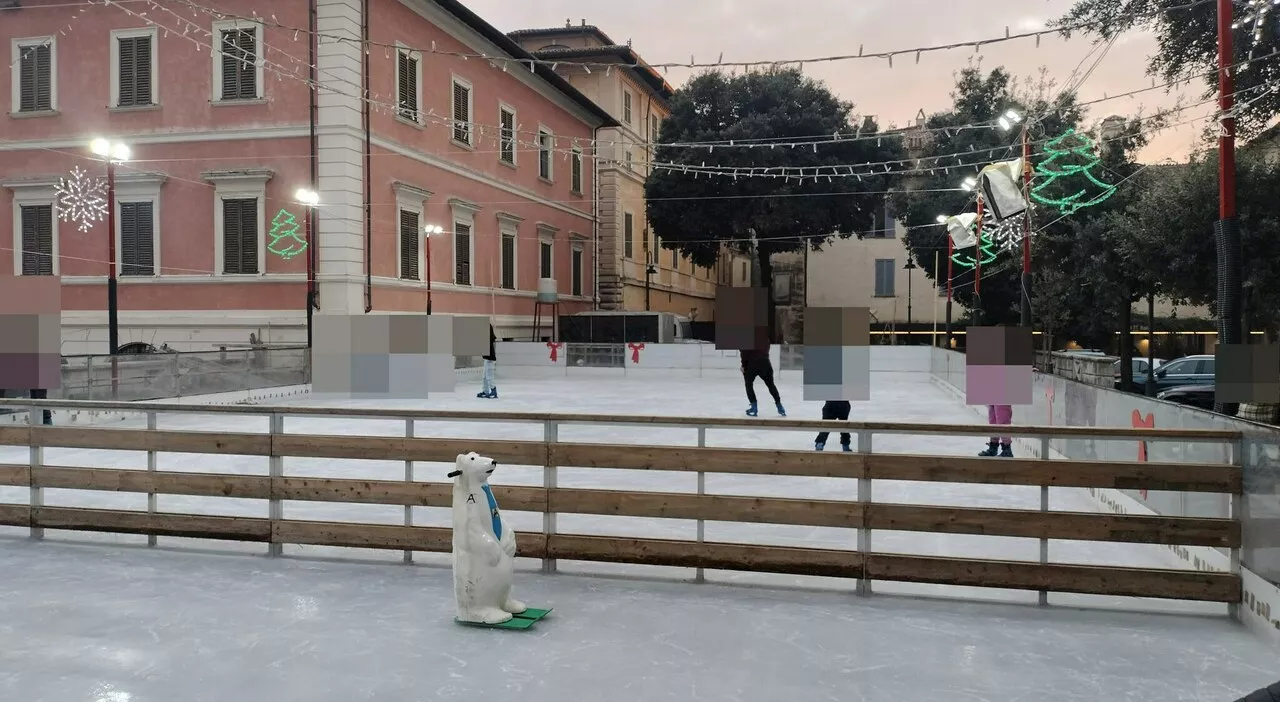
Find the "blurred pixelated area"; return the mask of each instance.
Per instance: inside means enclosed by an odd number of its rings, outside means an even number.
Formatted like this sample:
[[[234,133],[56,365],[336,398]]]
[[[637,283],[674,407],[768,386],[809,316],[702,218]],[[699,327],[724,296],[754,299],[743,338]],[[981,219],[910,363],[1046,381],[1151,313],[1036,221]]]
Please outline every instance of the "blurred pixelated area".
[[[966,334],[966,403],[970,405],[1032,405],[1034,349],[1032,330],[1026,327],[969,327]]]
[[[61,282],[58,276],[16,276],[0,278],[0,387],[6,390],[61,389]]]
[[[1280,345],[1270,344],[1226,344],[1215,347],[1215,402],[1223,404],[1253,403],[1262,404],[1280,404]]]
[[[871,314],[869,308],[839,307],[806,307],[804,314],[803,340],[804,344],[804,400],[809,401],[826,401],[833,400],[870,401],[870,326]]]
[[[313,395],[337,399],[424,399],[431,393],[449,393],[455,390],[455,356],[482,356],[489,352],[490,317],[413,314],[374,315],[318,315],[314,318],[314,346],[312,372]]]
[[[768,291],[761,287],[737,287],[719,286],[717,290],[715,305],[715,349],[720,350],[761,350],[767,348],[769,344],[768,303]]]

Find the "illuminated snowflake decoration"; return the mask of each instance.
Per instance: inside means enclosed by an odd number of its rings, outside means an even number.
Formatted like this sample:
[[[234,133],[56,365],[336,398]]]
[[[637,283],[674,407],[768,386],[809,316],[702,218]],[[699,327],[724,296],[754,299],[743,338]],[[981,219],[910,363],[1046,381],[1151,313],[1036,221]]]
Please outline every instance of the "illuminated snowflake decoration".
[[[983,231],[984,238],[989,235],[994,244],[1001,250],[1011,253],[1015,253],[1021,250],[1024,228],[1024,216],[1017,216],[1009,218],[1002,222],[997,222],[991,210],[987,208],[984,212]]]
[[[59,220],[76,223],[81,232],[87,232],[95,222],[105,219],[108,211],[107,202],[107,186],[103,179],[92,177],[75,166],[69,178],[61,178],[56,188]]]

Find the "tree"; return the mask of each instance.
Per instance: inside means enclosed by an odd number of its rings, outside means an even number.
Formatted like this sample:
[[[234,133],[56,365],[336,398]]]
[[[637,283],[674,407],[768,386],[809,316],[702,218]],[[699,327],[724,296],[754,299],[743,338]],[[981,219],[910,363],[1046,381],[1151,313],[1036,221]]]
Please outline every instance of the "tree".
[[[706,72],[692,79],[673,95],[670,116],[664,122],[654,160],[658,165],[645,183],[649,224],[666,248],[680,250],[698,266],[714,266],[725,243],[744,253],[751,253],[750,239],[755,236],[762,286],[772,289],[771,254],[799,250],[806,242],[815,249],[835,237],[845,238],[872,227],[876,210],[898,177],[888,171],[871,175],[857,164],[882,163],[905,158],[899,138],[879,135],[879,127],[870,119],[860,126],[851,120],[853,105],[836,98],[825,85],[804,76],[799,70],[778,68],[740,75]],[[823,175],[800,178],[780,170],[785,167],[817,168]],[[758,169],[755,176],[707,175],[707,169],[729,174],[748,168]],[[720,143],[722,148],[681,146],[690,143]]]
[[[929,116],[925,126],[932,131],[932,141],[919,155],[920,170],[903,191],[894,195],[895,210],[908,231],[906,245],[928,277],[945,286],[947,238],[943,227],[937,225],[938,215],[952,215],[974,210],[974,195],[958,189],[961,182],[989,163],[1021,157],[1021,146],[1017,132],[1007,132],[995,126],[997,119],[1011,108],[1022,115],[1039,117],[1032,126],[1032,141],[1042,141],[1048,136],[1056,136],[1080,123],[1080,111],[1071,93],[1052,98],[1046,97],[1052,87],[1042,81],[1032,95],[1019,89],[1010,73],[999,66],[987,73],[979,65],[971,65],[958,72],[951,110]],[[984,323],[1017,323],[1021,291],[1018,262],[1005,256],[982,268],[981,295]],[[954,300],[972,307],[976,271],[953,266]],[[938,269],[933,266],[937,251],[941,251]]]
[[[1207,100],[1217,94],[1216,72],[1218,65],[1217,18],[1216,3],[1181,0],[1078,0],[1069,12],[1056,22],[1060,27],[1087,26],[1064,32],[1068,37],[1074,31],[1094,35],[1109,40],[1132,30],[1148,30],[1156,35],[1160,49],[1148,58],[1148,72],[1170,83],[1206,77],[1210,85],[1204,94]],[[1280,111],[1280,94],[1269,90],[1278,57],[1271,55],[1280,50],[1280,40],[1273,21],[1257,25],[1241,21],[1233,33],[1236,50],[1235,62],[1244,63],[1251,55],[1259,59],[1233,72],[1235,90],[1242,92],[1236,110],[1240,134],[1246,138],[1258,134]],[[1237,1],[1238,21],[1253,13],[1241,12]]]

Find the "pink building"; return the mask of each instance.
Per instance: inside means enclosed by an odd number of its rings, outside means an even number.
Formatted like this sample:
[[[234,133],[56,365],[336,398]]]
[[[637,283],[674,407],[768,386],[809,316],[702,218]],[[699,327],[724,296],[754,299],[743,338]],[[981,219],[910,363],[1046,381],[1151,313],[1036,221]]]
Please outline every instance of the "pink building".
[[[304,341],[307,253],[284,257],[294,219],[304,240],[306,208],[294,199],[299,187],[318,192],[313,241],[320,308],[326,313],[386,313],[426,310],[429,283],[433,312],[493,315],[501,337],[530,338],[539,279],[554,279],[562,315],[593,308],[596,295],[593,136],[615,121],[548,67],[534,64],[512,40],[453,0],[275,0],[264,18],[248,0],[219,0],[206,9],[125,3],[106,6],[23,0],[17,8],[0,11],[0,34],[11,47],[7,115],[0,115],[0,212],[0,242],[11,242],[12,266],[0,265],[0,275],[60,275],[63,283],[64,353],[101,353],[106,349],[108,226],[101,220],[85,230],[61,217],[55,188],[75,167],[102,176],[106,166],[87,146],[97,136],[129,145],[133,157],[116,168],[116,232],[121,342],[194,349],[247,342],[251,332],[270,344]],[[424,238],[428,225],[443,231]]]

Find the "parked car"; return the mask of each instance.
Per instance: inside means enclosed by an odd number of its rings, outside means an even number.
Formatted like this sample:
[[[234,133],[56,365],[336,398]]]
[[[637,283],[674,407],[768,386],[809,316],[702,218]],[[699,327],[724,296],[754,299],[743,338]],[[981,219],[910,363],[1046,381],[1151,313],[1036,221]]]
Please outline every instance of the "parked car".
[[[1215,385],[1188,385],[1169,388],[1157,394],[1157,399],[1164,400],[1212,411],[1215,405]]]
[[[1155,372],[1157,393],[1173,388],[1190,385],[1212,385],[1215,381],[1215,355],[1195,355],[1172,360],[1158,367]]]
[[[1132,381],[1131,392],[1145,393],[1145,387],[1148,371],[1148,358],[1133,357],[1131,361],[1132,365]],[[1121,360],[1116,360],[1113,364],[1114,387],[1121,390]],[[1165,359],[1152,359],[1157,369],[1161,367]]]

